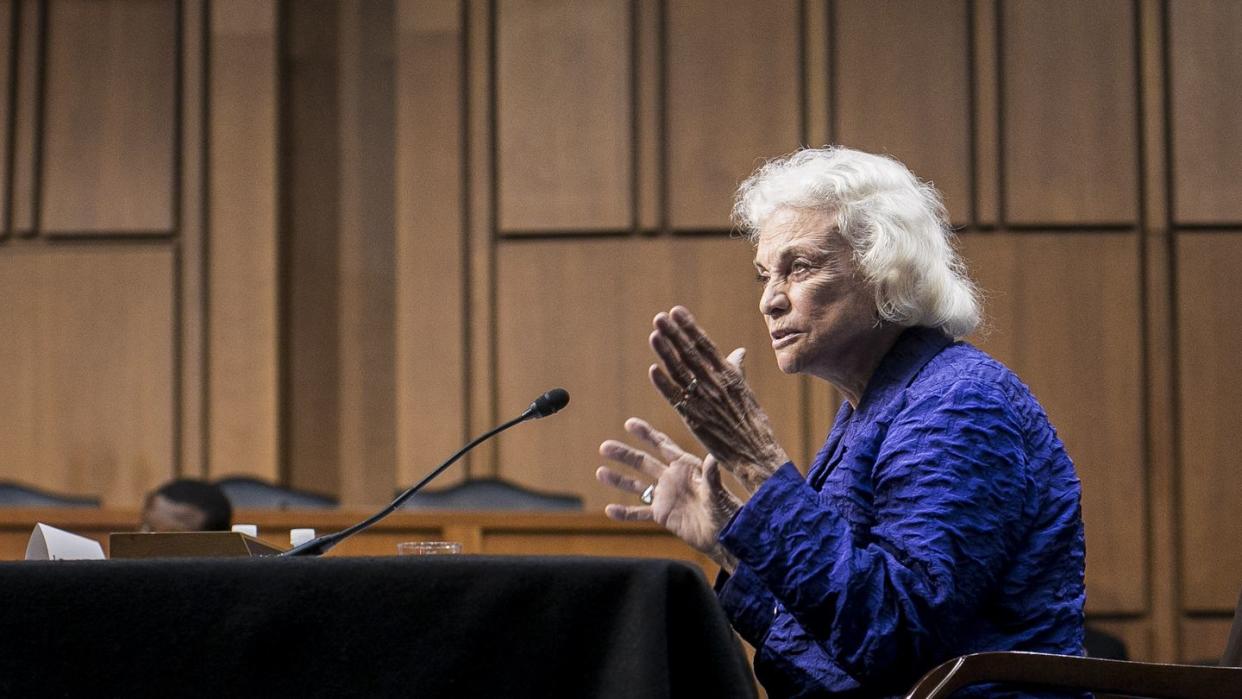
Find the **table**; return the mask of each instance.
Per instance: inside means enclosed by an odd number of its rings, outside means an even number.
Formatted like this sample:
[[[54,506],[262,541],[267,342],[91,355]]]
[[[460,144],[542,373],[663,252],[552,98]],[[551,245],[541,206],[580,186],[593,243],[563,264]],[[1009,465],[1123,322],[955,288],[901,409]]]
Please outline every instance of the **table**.
[[[698,568],[678,561],[578,557],[460,556],[292,559],[182,559],[0,563],[0,624],[6,648],[0,655],[0,696],[405,697],[754,697],[755,692],[743,652]]]

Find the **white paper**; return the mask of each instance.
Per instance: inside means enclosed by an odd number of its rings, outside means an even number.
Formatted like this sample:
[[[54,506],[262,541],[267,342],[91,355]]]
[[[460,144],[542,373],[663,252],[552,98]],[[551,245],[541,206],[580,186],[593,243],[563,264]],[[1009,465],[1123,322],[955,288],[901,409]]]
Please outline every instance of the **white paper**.
[[[33,531],[26,552],[25,560],[72,560],[77,559],[100,560],[105,558],[101,545],[97,541],[38,522]]]

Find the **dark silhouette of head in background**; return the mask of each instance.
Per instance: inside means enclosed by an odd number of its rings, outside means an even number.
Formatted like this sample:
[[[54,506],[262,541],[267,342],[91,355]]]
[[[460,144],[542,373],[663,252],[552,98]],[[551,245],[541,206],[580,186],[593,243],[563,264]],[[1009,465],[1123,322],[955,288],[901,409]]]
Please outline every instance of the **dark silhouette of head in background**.
[[[230,529],[232,518],[232,506],[222,490],[213,484],[193,479],[179,479],[167,483],[148,495],[143,506],[141,530],[151,532],[196,531],[226,531]]]

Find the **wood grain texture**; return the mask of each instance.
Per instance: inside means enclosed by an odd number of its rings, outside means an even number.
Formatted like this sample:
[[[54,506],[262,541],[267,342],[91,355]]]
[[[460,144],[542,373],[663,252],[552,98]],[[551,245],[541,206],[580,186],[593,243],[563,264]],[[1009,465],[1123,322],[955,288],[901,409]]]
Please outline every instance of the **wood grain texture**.
[[[743,1],[684,0],[667,4],[666,111],[668,222],[675,229],[728,229],[733,196],[738,184],[766,159],[788,153],[800,145],[800,69],[798,12],[796,3],[786,0],[769,2]]]
[[[342,264],[342,194],[340,184],[344,171],[340,130],[342,107],[340,53],[342,4],[333,0],[311,0],[288,5],[282,20],[286,36],[283,63],[281,134],[284,164],[280,185],[283,230],[281,283],[284,296],[282,361],[286,375],[282,400],[287,402],[283,456],[289,486],[340,495],[342,473],[340,462],[342,432]]]
[[[496,397],[495,357],[497,319],[495,313],[496,285],[494,182],[495,155],[493,151],[495,118],[491,87],[494,75],[491,62],[494,21],[489,0],[465,0],[467,4],[465,33],[466,135],[466,179],[469,184],[465,209],[467,220],[465,259],[467,336],[463,350],[466,356],[466,375],[468,393],[464,402],[468,435],[479,435],[495,426],[500,420]],[[498,444],[492,443],[475,450],[464,457],[463,470],[472,476],[493,475],[497,472]]]
[[[392,0],[349,0],[341,4],[340,122],[341,164],[340,275],[341,439],[338,460],[341,476],[340,501],[352,505],[382,506],[392,499],[395,476],[395,304],[394,173],[394,25],[395,7]]]
[[[7,163],[13,146],[7,127],[14,107],[10,99],[12,80],[10,70],[13,66],[14,47],[12,32],[6,30],[12,25],[14,6],[13,0],[0,0],[0,85],[4,89],[0,96],[0,123],[6,127],[5,135],[0,138],[0,163]],[[0,241],[9,234],[9,196],[0,197]],[[0,192],[9,192],[10,172],[8,167],[1,167],[0,172]]]
[[[748,347],[747,375],[772,419],[778,438],[797,462],[805,464],[808,456],[799,449],[802,414],[799,379],[781,374],[772,357],[766,328],[758,311],[758,290],[751,280],[752,247],[739,239],[605,240],[563,244],[552,242],[504,244],[499,262],[499,397],[506,414],[521,412],[532,397],[552,386],[563,385],[573,397],[569,409],[554,417],[501,436],[501,470],[506,477],[537,489],[574,492],[583,496],[587,509],[596,509],[619,496],[594,480],[599,443],[607,438],[624,438],[623,421],[630,416],[645,417],[688,449],[701,450],[647,380],[647,367],[656,360],[648,345],[652,316],[679,303],[688,306],[724,353],[738,346]]]
[[[630,5],[622,0],[501,0],[497,6],[497,89],[498,224],[501,231],[579,231],[595,229],[627,229],[632,226],[632,102],[630,92]]]
[[[1242,4],[1232,0],[1181,0],[1169,3],[1171,124],[1175,220],[1180,223],[1203,223],[1242,222],[1242,160],[1238,156],[1242,149],[1242,121],[1237,118],[1242,109],[1242,91],[1235,88],[1242,83],[1242,52],[1237,48],[1242,42]]]
[[[1148,623],[1151,654],[1143,657],[1158,662],[1178,661],[1180,594],[1180,576],[1178,532],[1179,506],[1177,494],[1178,467],[1175,396],[1176,384],[1171,249],[1172,234],[1167,227],[1168,158],[1165,149],[1166,122],[1164,108],[1165,91],[1164,50],[1164,3],[1159,0],[1144,0],[1140,5],[1140,50],[1144,132],[1142,141],[1144,201],[1144,340],[1147,359],[1145,425],[1147,445],[1150,536],[1151,608]]]
[[[190,0],[183,5],[182,45],[183,49],[183,76],[181,85],[182,125],[180,216],[177,234],[180,254],[179,267],[180,296],[179,319],[181,349],[178,370],[181,387],[180,433],[179,476],[200,477],[205,475],[205,446],[203,426],[205,393],[204,356],[206,341],[204,322],[204,235],[203,216],[206,204],[203,195],[206,123],[203,117],[205,78],[204,28],[206,17],[206,6],[203,0]]]
[[[1133,4],[1127,0],[1102,0],[1086,3],[1069,0],[1010,0],[1001,5],[1003,32],[1003,161],[1005,181],[1004,203],[1007,222],[1026,224],[1097,224],[1134,222],[1137,215],[1137,150],[1136,81]]]
[[[973,193],[975,200],[975,223],[979,225],[995,225],[999,219],[1000,199],[1000,173],[999,152],[1000,148],[999,87],[998,79],[999,63],[996,6],[995,2],[971,2],[973,39],[972,72],[974,108],[973,131],[972,135],[975,153]]]
[[[801,88],[804,94],[803,131],[804,144],[818,146],[828,143],[832,137],[830,133],[830,106],[834,99],[830,94],[831,63],[829,56],[833,40],[828,34],[828,18],[829,12],[827,0],[810,0],[803,3],[803,13],[802,32],[804,72]]]
[[[208,427],[209,471],[214,477],[235,472],[276,480],[278,467],[277,260],[277,84],[276,7],[273,1],[219,0],[211,4],[210,90],[209,255],[209,423]]]
[[[49,233],[109,231],[168,232],[172,230],[174,182],[175,83],[177,35],[176,4],[159,0],[113,0],[93,2],[57,2],[48,4],[48,38],[41,209],[42,228]]]
[[[35,3],[22,2],[14,7],[17,14],[18,39],[14,57],[17,62],[15,73],[14,132],[13,138],[12,229],[20,235],[33,234],[35,226],[36,180],[38,112],[42,98],[39,89],[43,39],[40,30],[46,3]]]
[[[665,175],[662,149],[663,127],[661,116],[664,107],[661,86],[662,44],[660,33],[661,2],[657,0],[636,0],[635,10],[636,82],[634,86],[635,136],[635,204],[637,227],[645,231],[657,230],[661,226],[665,209],[661,183]]]
[[[1191,618],[1183,620],[1181,634],[1184,640],[1178,661],[1189,663],[1218,663],[1226,647],[1232,622],[1231,617],[1223,616],[1219,618]]]
[[[448,456],[469,438],[466,434],[466,357],[464,349],[469,291],[464,254],[465,225],[463,206],[463,96],[461,91],[463,42],[460,2],[431,3],[403,0],[397,7],[395,153],[396,267],[395,292],[396,354],[396,425],[397,483],[414,483],[437,461]],[[461,478],[461,471],[455,468],[436,483],[448,486]]]
[[[61,492],[101,497],[109,505],[136,503],[144,492],[173,474],[173,382],[172,253],[168,247],[104,248],[5,250],[0,261],[0,326],[7,328],[5,342],[0,343],[0,392],[0,425],[0,479],[10,479]]]
[[[989,329],[971,340],[1010,367],[1031,387],[1065,444],[1083,484],[1083,511],[1087,540],[1088,609],[1094,613],[1144,612],[1147,604],[1145,467],[1140,406],[1141,384],[1138,247],[1134,234],[1026,234],[963,235],[963,250],[974,276],[985,292]]]
[[[890,154],[905,164],[922,179],[933,181],[944,197],[954,224],[968,223],[970,215],[970,146],[968,44],[968,18],[966,2],[910,3],[897,0],[846,0],[837,3],[834,41],[839,79],[836,89],[838,142],[867,151]]]
[[[1238,456],[1242,451],[1242,422],[1235,407],[1242,401],[1242,375],[1238,370],[1236,358],[1238,344],[1242,341],[1242,310],[1235,301],[1242,292],[1238,271],[1242,266],[1242,232],[1211,234],[1180,233],[1177,238],[1178,370],[1181,441],[1180,501],[1183,575],[1182,605],[1188,610],[1217,611],[1233,609],[1242,580],[1242,548],[1231,544],[1242,529],[1242,479],[1238,479]]]

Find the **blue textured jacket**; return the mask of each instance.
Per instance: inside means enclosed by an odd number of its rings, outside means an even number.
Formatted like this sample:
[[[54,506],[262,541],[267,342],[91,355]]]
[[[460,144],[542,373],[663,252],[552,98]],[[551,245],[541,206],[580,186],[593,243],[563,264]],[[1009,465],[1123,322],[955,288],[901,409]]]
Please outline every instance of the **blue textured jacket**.
[[[1072,464],[1043,411],[1026,386],[1009,369],[967,343],[955,343],[937,331],[919,328],[905,331],[870,380],[856,410],[845,403],[805,480],[790,462],[764,483],[721,533],[720,542],[740,560],[736,571],[717,580],[718,597],[739,633],[756,648],[755,672],[771,697],[877,697],[904,694],[928,669],[956,655],[987,650],[1019,650],[1082,654],[1085,550],[1080,510],[1080,486]],[[973,696],[1031,696],[985,688],[976,689]]]

